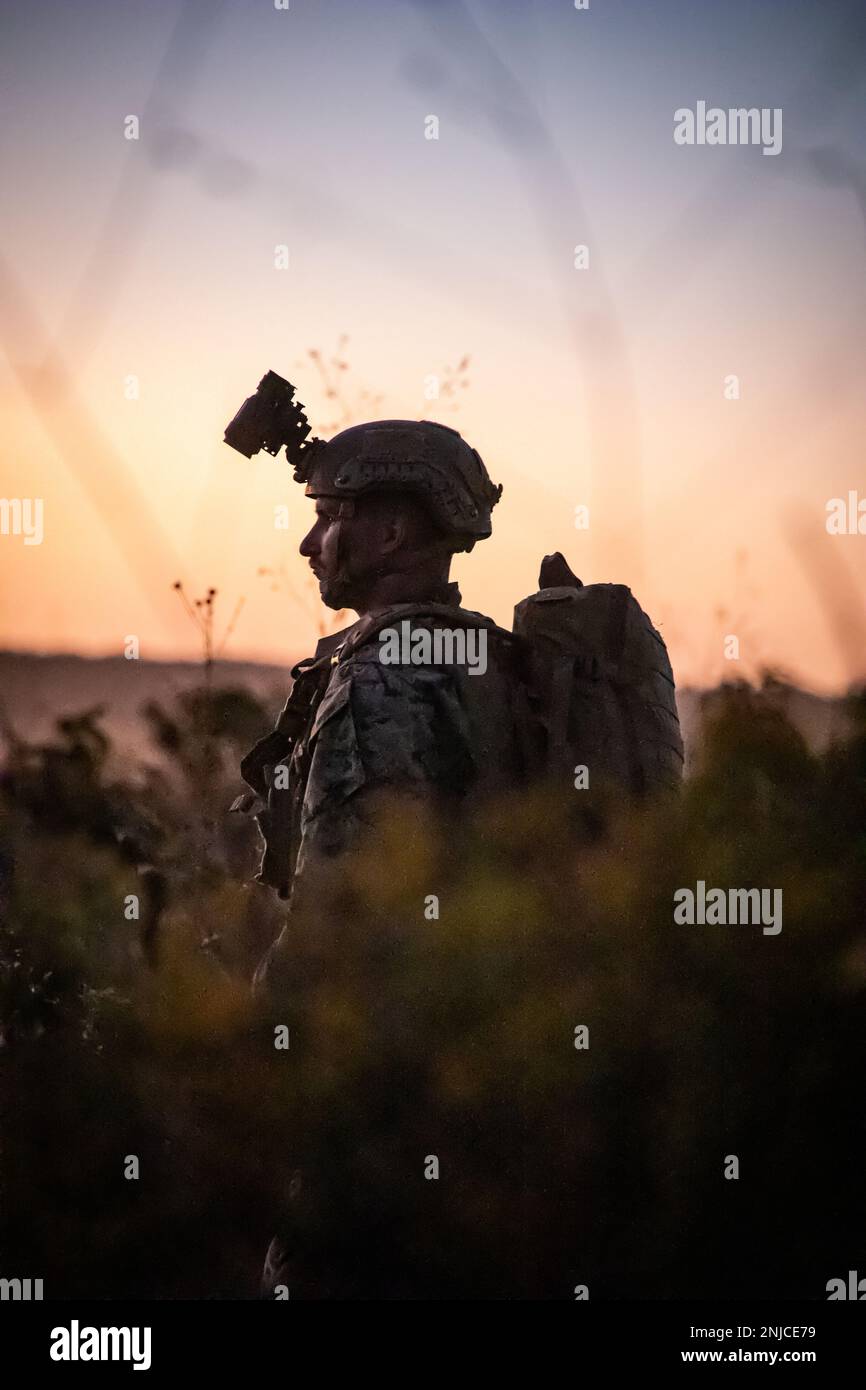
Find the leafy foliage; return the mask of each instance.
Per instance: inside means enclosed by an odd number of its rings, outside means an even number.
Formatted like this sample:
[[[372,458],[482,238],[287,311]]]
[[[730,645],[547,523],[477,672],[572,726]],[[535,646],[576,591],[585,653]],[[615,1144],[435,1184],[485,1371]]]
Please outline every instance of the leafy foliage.
[[[11,749],[4,783],[2,984],[7,1128],[5,1264],[46,1279],[46,1296],[254,1297],[265,1245],[278,1228],[291,1251],[292,1297],[567,1298],[584,1282],[593,1297],[823,1297],[827,1279],[862,1264],[866,942],[866,697],[853,699],[854,737],[818,757],[809,750],[765,690],[735,685],[713,693],[698,767],[679,799],[628,808],[602,792],[529,792],[462,824],[438,825],[411,806],[394,803],[363,850],[317,893],[315,911],[294,918],[275,954],[269,995],[254,1001],[248,984],[256,961],[282,925],[278,906],[255,884],[256,838],[244,818],[224,814],[236,789],[237,752],[269,722],[245,692],[203,691],[146,715],[171,767],[110,785],[96,711],[66,723],[55,746]],[[675,926],[671,909],[676,888],[706,884],[783,888],[784,928],[777,938],[755,926]],[[127,1154],[140,1157],[140,1180],[123,1179]],[[145,902],[138,921],[123,915],[128,894]],[[724,1180],[727,1154],[740,1157],[740,1180]],[[289,1049],[273,1046],[279,1025],[289,1026]],[[436,1155],[441,1176],[427,1181],[424,1161]],[[147,874],[163,885],[148,909]],[[577,1026],[588,1027],[589,1048],[575,1048]],[[431,893],[439,899],[439,918],[424,914]]]

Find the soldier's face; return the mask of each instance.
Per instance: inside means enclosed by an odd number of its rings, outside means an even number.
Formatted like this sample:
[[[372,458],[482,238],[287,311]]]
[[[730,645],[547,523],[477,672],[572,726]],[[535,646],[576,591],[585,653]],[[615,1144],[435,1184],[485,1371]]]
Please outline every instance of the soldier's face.
[[[338,536],[345,527],[338,527],[339,513],[339,504],[323,497],[316,500],[316,515],[314,524],[300,544],[299,553],[308,559],[311,568],[319,583],[321,597],[325,604],[336,609],[345,606],[345,601],[339,590],[341,586],[337,583],[340,563]]]
[[[376,600],[381,582],[396,573],[404,573],[417,566],[430,525],[428,518],[404,498],[369,495],[357,500],[351,510],[351,515],[340,518],[340,503],[338,499],[317,498],[315,523],[299,547],[300,554],[306,557],[318,580],[323,603],[334,609],[351,608],[362,614]]]

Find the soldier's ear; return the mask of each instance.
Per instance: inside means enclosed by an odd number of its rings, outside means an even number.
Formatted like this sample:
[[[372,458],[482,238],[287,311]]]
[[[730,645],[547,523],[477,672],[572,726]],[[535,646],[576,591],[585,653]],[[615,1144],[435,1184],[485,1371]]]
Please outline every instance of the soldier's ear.
[[[386,511],[377,518],[379,531],[378,542],[379,553],[389,554],[404,547],[408,541],[410,529],[405,517],[396,512]]]

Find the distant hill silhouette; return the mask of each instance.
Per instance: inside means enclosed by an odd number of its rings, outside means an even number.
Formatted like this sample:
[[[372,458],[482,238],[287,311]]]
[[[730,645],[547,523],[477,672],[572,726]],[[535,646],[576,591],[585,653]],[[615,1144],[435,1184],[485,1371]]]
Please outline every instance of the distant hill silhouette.
[[[5,716],[19,736],[29,741],[49,738],[53,734],[55,719],[99,705],[106,709],[103,724],[117,752],[136,757],[159,758],[140,712],[143,705],[152,700],[171,705],[174,695],[202,683],[201,662],[166,662],[117,658],[88,658],[70,654],[55,655],[2,651],[0,655],[0,698]],[[214,669],[214,685],[246,687],[273,709],[276,716],[289,691],[291,662],[284,667],[242,662],[220,661]]]
[[[120,657],[90,658],[74,655],[0,651],[0,688],[5,715],[19,736],[27,740],[44,739],[52,735],[56,718],[102,704],[105,708],[104,726],[117,751],[127,756],[158,758],[139,710],[149,700],[171,701],[173,695],[202,682],[201,662],[130,661]],[[774,698],[814,751],[821,751],[835,739],[846,735],[848,720],[842,697],[825,697],[780,682],[774,688]],[[250,662],[220,661],[214,671],[215,685],[248,687],[277,714],[291,686],[289,672],[295,656],[284,667]],[[714,692],[683,688],[676,693],[689,767],[699,733],[702,701],[712,704]]]

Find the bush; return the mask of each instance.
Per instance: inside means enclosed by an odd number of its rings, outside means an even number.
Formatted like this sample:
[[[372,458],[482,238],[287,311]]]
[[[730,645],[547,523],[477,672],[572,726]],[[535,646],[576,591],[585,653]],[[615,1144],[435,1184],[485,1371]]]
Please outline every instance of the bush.
[[[6,866],[15,865],[1,947],[7,1122],[5,1265],[45,1279],[47,1297],[254,1297],[266,1242],[280,1230],[290,1251],[291,1297],[568,1298],[584,1283],[593,1298],[824,1297],[827,1279],[863,1265],[863,1008],[866,1001],[866,699],[853,700],[854,738],[813,756],[766,692],[732,686],[714,694],[699,768],[680,798],[630,809],[603,795],[575,792],[567,802],[536,790],[447,830],[396,802],[361,851],[317,894],[315,912],[294,917],[276,953],[269,995],[254,1004],[248,984],[254,963],[281,925],[278,906],[248,880],[258,855],[249,828],[221,815],[233,795],[231,712],[242,707],[216,692],[222,720],[193,703],[152,723],[186,751],[173,774],[105,788],[100,755],[77,767],[86,796],[69,791],[66,816],[56,811],[58,750],[11,757],[3,816]],[[697,883],[783,889],[784,927],[675,925],[673,893]],[[163,899],[150,907],[153,940],[123,910],[150,870],[164,879]],[[139,1157],[139,1180],[123,1177],[128,1154]],[[724,1178],[726,1156],[739,1157],[739,1180]],[[288,1027],[289,1049],[274,1047],[278,1027]]]

